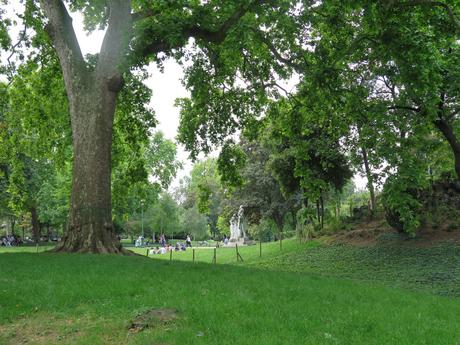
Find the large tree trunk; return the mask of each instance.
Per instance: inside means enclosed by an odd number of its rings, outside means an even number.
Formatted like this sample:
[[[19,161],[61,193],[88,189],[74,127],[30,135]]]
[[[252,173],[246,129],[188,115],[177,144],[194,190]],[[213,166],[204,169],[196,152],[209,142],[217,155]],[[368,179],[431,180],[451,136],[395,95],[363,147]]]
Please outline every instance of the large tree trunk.
[[[450,146],[454,156],[454,162],[456,174],[458,179],[460,180],[460,143],[455,133],[454,129],[450,123],[443,119],[439,119],[433,122],[436,126],[444,136],[448,142]]]
[[[111,154],[112,130],[116,99],[116,93],[109,90],[104,80],[89,80],[79,94],[74,95],[75,99],[72,103],[78,105],[70,109],[71,114],[73,149],[73,165],[70,219],[67,231],[56,250],[68,252],[115,253],[122,253],[122,248],[113,231],[111,207]]]
[[[69,224],[60,244],[56,247],[56,251],[103,253],[119,253],[124,252],[113,231],[111,208],[111,157],[112,129],[117,95],[122,86],[122,74],[125,49],[128,45],[131,25],[131,2],[124,0],[110,0],[109,5],[108,25],[95,68],[88,67],[79,46],[69,13],[61,0],[40,0],[40,4],[49,21],[45,29],[50,36],[59,59],[63,74],[69,105],[71,120],[73,148],[73,169],[70,214]]]

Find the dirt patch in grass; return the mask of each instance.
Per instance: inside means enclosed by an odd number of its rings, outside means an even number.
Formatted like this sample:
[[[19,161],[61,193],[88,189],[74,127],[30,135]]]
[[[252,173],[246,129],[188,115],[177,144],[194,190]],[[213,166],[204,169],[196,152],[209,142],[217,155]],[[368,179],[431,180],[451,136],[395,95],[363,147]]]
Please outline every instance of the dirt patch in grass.
[[[34,314],[34,318],[22,318],[13,323],[0,325],[0,343],[6,345],[31,344],[35,344],[39,345],[44,344],[57,344],[71,341],[79,337],[82,333],[81,328],[82,324],[81,320],[78,321],[61,319],[48,315]]]
[[[150,309],[140,313],[134,318],[130,324],[129,329],[130,332],[135,333],[142,331],[147,328],[155,328],[167,326],[172,324],[178,317],[176,309],[170,308],[163,309]]]

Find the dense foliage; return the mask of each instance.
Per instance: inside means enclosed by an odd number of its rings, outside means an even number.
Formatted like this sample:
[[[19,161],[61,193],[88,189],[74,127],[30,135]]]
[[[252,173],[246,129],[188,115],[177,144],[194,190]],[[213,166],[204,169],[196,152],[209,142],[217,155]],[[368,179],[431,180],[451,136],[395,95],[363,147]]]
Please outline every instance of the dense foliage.
[[[460,48],[459,4],[455,2],[391,1],[383,3],[364,0],[319,2],[287,0],[227,1],[127,2],[79,1],[63,2],[42,0],[40,4],[27,0],[16,22],[1,10],[0,48],[9,52],[1,70],[7,82],[0,85],[0,161],[1,215],[15,222],[29,213],[32,223],[64,227],[69,209],[70,188],[79,188],[75,179],[77,157],[83,154],[74,147],[85,127],[77,124],[79,107],[94,95],[79,95],[79,85],[89,78],[106,78],[108,84],[99,91],[102,99],[113,105],[113,114],[103,115],[113,122],[113,132],[100,142],[112,141],[110,155],[111,182],[110,215],[120,231],[132,232],[144,210],[152,232],[194,234],[198,237],[228,235],[228,222],[242,205],[248,229],[254,238],[261,224],[277,233],[296,229],[301,235],[329,227],[340,228],[354,213],[353,208],[368,203],[370,218],[384,208],[401,230],[414,234],[424,222],[425,204],[419,197],[438,179],[447,179],[458,187],[460,176],[459,108]],[[182,114],[178,137],[193,159],[220,149],[219,158],[197,161],[190,174],[170,196],[165,193],[180,165],[175,159],[175,144],[152,132],[156,122],[152,110],[146,106],[151,95],[143,83],[146,65],[154,61],[161,69],[166,59],[174,59],[185,67],[184,84],[191,97],[176,100]],[[108,35],[99,54],[84,57],[71,37],[74,28],[52,10],[57,8],[82,12],[86,30],[105,29]],[[366,178],[367,200],[355,203],[350,181],[354,173]],[[25,27],[15,38],[12,29],[20,23]],[[66,48],[74,53],[69,67],[65,55]],[[55,30],[61,22],[63,31]]]

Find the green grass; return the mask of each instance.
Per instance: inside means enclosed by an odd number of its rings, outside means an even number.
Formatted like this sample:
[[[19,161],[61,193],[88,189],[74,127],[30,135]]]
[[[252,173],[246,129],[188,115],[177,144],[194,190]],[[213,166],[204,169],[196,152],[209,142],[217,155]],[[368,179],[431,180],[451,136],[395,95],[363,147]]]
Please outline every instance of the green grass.
[[[0,344],[47,344],[274,344],[460,344],[460,299],[381,286],[377,284],[320,276],[313,270],[313,274],[301,272],[299,262],[288,261],[282,264],[280,257],[297,258],[300,254],[312,260],[326,247],[301,246],[295,241],[284,241],[282,256],[277,243],[264,245],[262,260],[257,246],[240,248],[245,262],[233,265],[218,264],[228,262],[237,262],[234,249],[218,248],[217,265],[207,263],[212,256],[212,250],[197,250],[197,263],[188,261],[189,251],[175,256],[171,263],[167,255],[150,259],[143,257],[16,253],[0,254]],[[135,333],[128,332],[130,321],[139,313],[150,308],[177,308],[179,318],[174,322]],[[332,253],[324,265],[332,263]],[[342,269],[347,266],[345,262],[340,264]]]
[[[264,269],[283,270],[293,272],[301,272],[326,276],[372,282],[378,282],[388,286],[397,287],[413,290],[425,291],[440,295],[460,297],[460,247],[453,243],[442,243],[431,247],[420,247],[409,245],[381,245],[365,247],[339,245],[333,246],[318,246],[314,248],[292,251],[284,255],[274,255],[252,263],[247,263],[251,266]]]
[[[0,246],[0,254],[3,253],[41,253],[49,250],[53,248],[55,246],[53,245],[45,244],[41,244],[37,247],[33,245],[25,245],[17,247],[16,246],[10,247],[6,247]]]
[[[430,247],[419,247],[411,245],[399,245],[393,242],[389,244],[363,247],[339,245],[321,245],[317,242],[310,242],[305,245],[300,245],[296,240],[285,240],[282,245],[284,250],[280,251],[279,242],[263,243],[261,259],[258,245],[238,248],[244,262],[237,263],[236,252],[235,248],[216,248],[217,263],[224,264],[237,264],[257,268],[282,271],[298,272],[363,281],[378,282],[391,287],[397,287],[414,290],[420,290],[442,295],[460,297],[460,247],[453,243],[443,243]],[[195,261],[199,262],[212,263],[213,257],[213,248],[203,249],[195,249]],[[172,261],[192,261],[192,250],[184,252],[173,252]],[[162,255],[149,256],[154,259],[170,260],[170,253]],[[136,249],[137,254],[145,255],[147,249]]]
[[[311,242],[306,245],[299,242],[293,239],[282,240],[282,250],[281,252],[279,242],[262,243],[262,258],[272,257],[281,254],[285,254],[318,246],[318,242]],[[236,247],[226,247],[222,246],[216,249],[216,258],[218,264],[237,264]],[[238,249],[240,254],[243,259],[244,264],[249,262],[256,261],[260,258],[260,251],[259,242],[255,245],[238,247]],[[214,247],[203,248],[201,247],[195,249],[195,262],[213,263]],[[177,261],[183,261],[192,262],[193,258],[193,249],[187,248],[187,251],[173,251],[172,260]],[[159,255],[149,255],[152,259],[170,260],[170,253]],[[128,248],[131,250],[142,255],[146,255],[147,248]]]

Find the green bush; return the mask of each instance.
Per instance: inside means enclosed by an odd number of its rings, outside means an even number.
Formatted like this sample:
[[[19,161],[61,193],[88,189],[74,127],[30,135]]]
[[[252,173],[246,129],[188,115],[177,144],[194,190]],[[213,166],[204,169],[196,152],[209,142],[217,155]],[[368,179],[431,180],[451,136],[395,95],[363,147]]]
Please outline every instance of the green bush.
[[[273,240],[278,232],[276,226],[272,220],[267,218],[262,218],[258,224],[251,224],[248,226],[247,233],[249,238],[259,240],[265,241],[269,241]]]
[[[296,217],[297,221],[296,228],[297,232],[297,236],[303,243],[315,236],[315,234],[321,230],[321,226],[316,217],[316,210],[311,207],[306,208],[302,207],[297,213]]]
[[[421,222],[421,217],[420,217],[422,205],[416,198],[417,193],[412,180],[399,176],[392,176],[386,181],[382,194],[382,201],[385,211],[386,218],[389,225],[395,228],[399,231],[414,235],[420,226]]]

